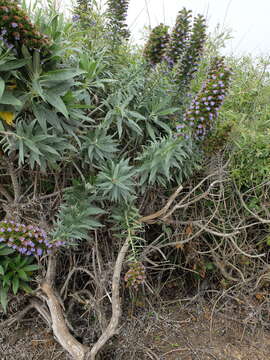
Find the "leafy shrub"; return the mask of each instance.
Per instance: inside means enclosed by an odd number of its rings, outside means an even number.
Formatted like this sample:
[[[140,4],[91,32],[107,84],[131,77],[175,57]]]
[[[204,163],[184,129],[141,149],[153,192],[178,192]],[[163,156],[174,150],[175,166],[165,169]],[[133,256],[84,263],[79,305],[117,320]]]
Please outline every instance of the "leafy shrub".
[[[270,132],[257,133],[244,128],[235,140],[235,148],[232,159],[231,168],[233,178],[235,179],[238,185],[244,189],[248,189],[261,184],[269,179],[270,173],[270,142],[269,138]]]

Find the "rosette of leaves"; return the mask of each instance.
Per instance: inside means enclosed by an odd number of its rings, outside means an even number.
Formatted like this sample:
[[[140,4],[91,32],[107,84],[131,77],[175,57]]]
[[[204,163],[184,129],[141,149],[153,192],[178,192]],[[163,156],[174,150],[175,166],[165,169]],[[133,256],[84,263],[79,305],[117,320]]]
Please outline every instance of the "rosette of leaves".
[[[203,15],[199,15],[195,17],[190,37],[189,43],[184,56],[181,61],[181,65],[179,67],[179,80],[181,84],[188,85],[198,68],[200,60],[202,56],[207,35],[206,34],[206,20]]]
[[[0,244],[0,302],[4,310],[6,313],[8,301],[8,295],[11,290],[14,295],[16,295],[20,289],[30,294],[32,290],[29,285],[32,279],[33,273],[34,271],[38,270],[39,266],[37,264],[33,264],[34,258],[33,256],[28,256],[14,255],[15,250],[12,249],[3,244]]]
[[[144,56],[149,63],[153,65],[160,63],[163,59],[166,51],[166,47],[169,41],[170,37],[168,31],[169,27],[163,24],[160,24],[153,29],[150,34],[144,50]]]
[[[183,8],[179,13],[176,19],[176,22],[170,37],[170,40],[166,54],[166,59],[169,65],[172,65],[178,61],[183,55],[188,45],[189,41],[190,32],[191,26],[191,11]]]
[[[51,236],[55,242],[63,242],[74,245],[74,241],[86,240],[90,240],[90,231],[101,227],[102,225],[98,219],[99,216],[105,213],[105,211],[95,205],[96,198],[93,194],[94,187],[88,183],[84,184],[76,183],[65,191],[64,201],[60,207]]]
[[[91,162],[89,163],[97,167],[98,167],[101,162],[108,159],[111,159],[114,154],[118,151],[117,143],[111,135],[107,135],[105,129],[99,127],[94,130],[89,131],[86,135],[82,137],[83,141],[82,148],[82,152],[86,162]]]
[[[135,185],[134,176],[136,173],[136,169],[129,165],[129,159],[122,159],[119,161],[108,160],[101,168],[101,170],[98,174],[96,184],[99,191],[102,197],[112,202],[119,203],[130,203],[134,199],[135,189]]]
[[[207,77],[200,91],[192,101],[190,106],[184,115],[182,124],[180,123],[176,126],[178,135],[184,136],[190,132],[194,138],[198,140],[204,139],[210,132],[215,124],[215,122],[218,117],[220,107],[221,107],[228,92],[231,78],[231,69],[227,67],[224,61],[224,57],[215,57],[212,61]]]
[[[129,2],[129,0],[108,0],[107,5],[108,3],[108,11],[109,25],[110,33],[113,39],[116,40],[122,40],[120,39],[128,40],[130,33],[127,27],[126,21]]]
[[[154,184],[164,187],[166,187],[173,182],[180,184],[191,176],[195,170],[199,168],[200,160],[200,155],[197,148],[190,139],[176,138],[172,136],[168,138],[164,138],[155,141],[151,141],[149,145],[145,147],[143,153],[136,158],[140,163],[138,170],[140,177],[140,184],[143,190],[147,184],[153,185]]]

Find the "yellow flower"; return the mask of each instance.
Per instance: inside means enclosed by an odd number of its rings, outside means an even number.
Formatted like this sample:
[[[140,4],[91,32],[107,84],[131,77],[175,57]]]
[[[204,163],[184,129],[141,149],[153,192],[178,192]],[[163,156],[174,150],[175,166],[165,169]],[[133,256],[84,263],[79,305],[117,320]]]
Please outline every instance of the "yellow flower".
[[[15,114],[11,112],[0,112],[0,117],[9,125],[13,125],[14,117],[15,119]]]
[[[10,84],[12,85],[8,85],[7,88],[9,90],[11,90],[16,89],[17,85],[15,84]]]

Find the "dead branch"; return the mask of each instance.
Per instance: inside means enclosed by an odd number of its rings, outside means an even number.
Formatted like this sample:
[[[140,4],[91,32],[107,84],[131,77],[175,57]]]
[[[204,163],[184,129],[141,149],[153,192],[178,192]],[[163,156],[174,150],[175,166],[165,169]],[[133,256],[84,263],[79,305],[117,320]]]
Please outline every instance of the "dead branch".
[[[7,328],[18,322],[22,320],[27,313],[32,309],[35,308],[41,315],[46,321],[50,328],[51,326],[51,319],[49,314],[43,303],[40,300],[36,299],[31,299],[30,303],[21,311],[19,312],[9,319],[5,321],[0,324],[0,329]]]
[[[177,189],[171,196],[164,207],[158,211],[154,213],[140,218],[139,221],[139,222],[146,223],[151,223],[155,222],[155,219],[159,218],[164,215],[165,215],[169,208],[173,202],[177,197],[181,191],[182,191],[183,187],[181,184]]]

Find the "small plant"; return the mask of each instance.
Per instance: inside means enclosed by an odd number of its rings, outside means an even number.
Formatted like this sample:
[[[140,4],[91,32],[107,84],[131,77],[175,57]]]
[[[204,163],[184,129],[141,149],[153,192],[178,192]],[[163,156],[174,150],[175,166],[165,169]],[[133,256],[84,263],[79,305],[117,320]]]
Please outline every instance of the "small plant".
[[[175,182],[179,184],[190,177],[194,171],[199,168],[200,158],[198,151],[193,143],[188,139],[169,137],[170,138],[163,138],[159,141],[153,141],[147,146],[145,146],[143,153],[138,158],[140,165],[139,171],[140,177],[140,185],[146,186],[148,184],[152,185],[157,184],[163,187],[167,187],[170,183]]]
[[[3,244],[0,244],[0,302],[5,312],[6,311],[8,302],[8,292],[12,291],[15,296],[20,289],[26,292],[32,292],[31,288],[29,287],[29,283],[32,279],[31,277],[34,271],[40,267],[37,265],[32,263],[34,259],[33,257],[29,256],[14,255],[15,250],[12,249]]]

